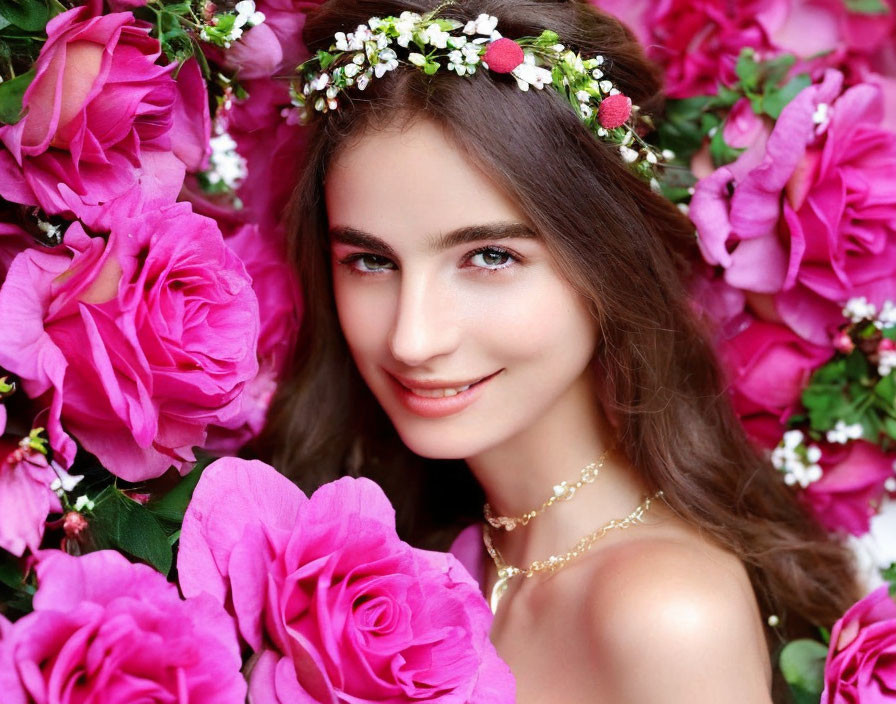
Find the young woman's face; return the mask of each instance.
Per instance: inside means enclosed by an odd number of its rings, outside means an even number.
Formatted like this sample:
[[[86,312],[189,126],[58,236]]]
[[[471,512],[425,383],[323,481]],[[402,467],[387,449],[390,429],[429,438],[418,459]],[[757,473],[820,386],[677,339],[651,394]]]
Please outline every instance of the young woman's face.
[[[328,169],[326,188],[335,300],[343,333],[360,373],[410,450],[429,458],[469,458],[505,443],[532,427],[590,379],[587,371],[596,343],[596,326],[581,297],[561,278],[544,244],[535,237],[520,209],[459,151],[433,122],[420,120],[404,130],[372,131],[342,151]]]

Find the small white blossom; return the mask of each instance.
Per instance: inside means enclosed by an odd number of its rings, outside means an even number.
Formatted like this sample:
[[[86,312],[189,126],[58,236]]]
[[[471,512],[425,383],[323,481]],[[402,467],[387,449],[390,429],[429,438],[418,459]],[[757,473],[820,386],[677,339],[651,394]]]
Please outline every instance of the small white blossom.
[[[623,159],[627,163],[631,163],[635,162],[638,158],[638,152],[625,145],[621,145],[619,148],[620,153]]]
[[[425,64],[426,60],[425,56],[418,52],[413,52],[408,55],[408,61],[414,65],[418,66],[422,66]]]
[[[593,60],[597,66],[603,65],[604,61],[604,57],[600,55],[593,57]]]
[[[490,37],[496,29],[498,18],[482,13],[474,20],[468,21],[463,30],[463,34],[470,35],[476,34]]]
[[[613,86],[612,82],[608,80],[603,80],[599,82],[600,89],[605,93],[609,93],[610,90],[612,90]]]
[[[819,103],[817,106],[812,118],[814,124],[819,125],[825,124],[829,120],[830,106],[825,103]]]
[[[883,377],[889,375],[896,367],[896,350],[886,350],[878,352],[878,373]]]
[[[658,194],[662,194],[662,188],[658,180],[652,177],[649,182],[650,187],[652,191]]]
[[[448,45],[453,49],[459,49],[467,45],[468,41],[466,36],[461,35],[459,36],[448,36]]]
[[[414,28],[421,19],[419,14],[408,11],[404,11],[399,15],[399,19],[395,24],[395,29],[400,33],[396,40],[400,46],[407,48],[409,43],[413,36]]]
[[[369,69],[366,71],[357,78],[357,85],[358,89],[363,91],[368,85],[372,75],[372,71],[373,70]]]
[[[330,82],[330,77],[328,73],[324,72],[315,77],[310,83],[312,91],[317,91],[324,90]]]
[[[603,78],[604,74],[603,71],[598,68],[596,68],[592,70],[591,75],[594,79],[598,80],[602,78]]]
[[[377,30],[382,24],[382,19],[378,17],[371,17],[368,21],[368,25],[371,30]]]
[[[378,53],[379,62],[374,67],[374,71],[377,78],[382,77],[385,73],[394,69],[398,66],[397,55],[395,51],[391,49],[384,49]]]
[[[546,84],[550,84],[552,80],[551,72],[543,67],[539,67],[535,65],[535,56],[529,52],[524,54],[524,61],[510,72],[517,81],[517,85],[521,90],[527,91],[531,85],[538,89],[542,89]]]
[[[56,493],[60,497],[65,493],[73,491],[79,482],[84,478],[83,475],[72,475],[67,472],[59,465],[55,462],[50,462],[56,474],[56,478],[53,479],[50,485],[50,489]]]
[[[234,8],[237,14],[235,25],[239,27],[246,25],[250,27],[263,23],[265,19],[264,13],[256,10],[256,6],[254,0],[241,0],[237,2]]]
[[[867,298],[863,297],[852,298],[848,300],[842,311],[843,315],[854,323],[858,323],[865,319],[874,319],[876,312],[875,304],[867,302]]]
[[[815,445],[806,447],[803,443],[805,438],[802,432],[798,430],[793,430],[785,433],[781,441],[771,454],[771,461],[774,467],[784,473],[784,481],[789,487],[798,484],[804,488],[821,478],[823,472],[818,462],[821,458],[821,450]]]
[[[647,162],[651,164],[657,164],[658,160],[654,152],[648,149],[645,156]]]
[[[675,158],[675,154],[672,150],[668,149],[663,149],[661,153],[663,158],[668,161]]]
[[[590,118],[593,114],[593,109],[586,103],[579,103],[579,110],[582,118],[585,119]]]
[[[211,153],[210,158],[210,168],[205,174],[211,184],[223,183],[231,189],[236,189],[247,175],[246,161],[236,150],[237,144],[227,132],[222,132],[210,140]],[[325,100],[319,97],[318,101]]]
[[[348,78],[352,78],[356,76],[361,70],[360,66],[354,63],[350,63],[344,67],[344,73]]]
[[[680,212],[687,216],[689,213],[689,205],[685,203],[678,203],[677,206]]]
[[[85,495],[80,495],[77,499],[73,507],[75,511],[80,512],[84,510],[92,511],[95,507],[95,503],[91,500]]]
[[[888,328],[896,326],[896,304],[895,306],[891,300],[885,300],[875,322],[876,327],[880,329]]]
[[[608,131],[604,128],[600,126],[597,131],[598,136],[602,137],[606,137],[608,135]]]
[[[839,444],[845,444],[850,440],[858,439],[862,437],[863,431],[862,427],[860,423],[856,423],[848,425],[842,420],[838,420],[833,429],[826,432],[826,438],[829,442]]]
[[[450,35],[439,27],[437,23],[432,23],[426,27],[423,33],[425,40],[425,42],[437,48],[447,48],[447,43]]]
[[[866,584],[867,591],[871,591],[884,583],[880,572],[896,561],[896,500],[885,498],[876,514],[870,518],[869,531],[860,537],[848,536],[848,543],[856,555],[860,574]]]
[[[585,103],[590,102],[591,96],[586,90],[580,90],[575,93],[576,97],[580,102]]]

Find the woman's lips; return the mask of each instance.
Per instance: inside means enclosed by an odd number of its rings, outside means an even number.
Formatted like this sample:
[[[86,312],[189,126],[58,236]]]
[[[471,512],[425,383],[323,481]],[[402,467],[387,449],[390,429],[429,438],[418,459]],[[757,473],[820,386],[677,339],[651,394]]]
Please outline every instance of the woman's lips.
[[[452,382],[439,386],[444,382],[417,382],[407,379],[400,379],[389,373],[388,376],[398,399],[402,402],[406,409],[417,415],[428,418],[440,418],[458,413],[473,403],[479,396],[487,384],[500,372],[496,372],[478,380],[458,385]]]

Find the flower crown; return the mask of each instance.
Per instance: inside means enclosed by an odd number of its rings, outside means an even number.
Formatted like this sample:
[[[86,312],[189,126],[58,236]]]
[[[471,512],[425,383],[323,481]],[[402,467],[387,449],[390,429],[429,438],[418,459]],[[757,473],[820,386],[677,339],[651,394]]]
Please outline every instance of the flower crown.
[[[497,30],[497,17],[483,14],[465,24],[457,20],[434,17],[444,4],[423,15],[405,10],[399,16],[373,17],[350,33],[337,32],[329,51],[321,51],[296,69],[299,76],[291,85],[292,104],[300,110],[299,120],[306,124],[316,112],[324,113],[340,108],[339,93],[352,86],[363,91],[374,77],[379,78],[403,63],[414,65],[430,76],[444,68],[461,76],[474,74],[479,66],[496,73],[512,75],[521,91],[551,85],[568,100],[581,120],[598,138],[616,145],[623,160],[659,191],[654,169],[659,163],[675,156],[667,150],[659,152],[643,141],[636,128],[639,122],[652,126],[648,118],[604,76],[604,56],[583,59],[579,54],[565,48],[554,31],[545,30],[538,37],[504,38]],[[407,52],[405,58],[399,58],[398,50]],[[451,33],[462,27],[461,34]]]

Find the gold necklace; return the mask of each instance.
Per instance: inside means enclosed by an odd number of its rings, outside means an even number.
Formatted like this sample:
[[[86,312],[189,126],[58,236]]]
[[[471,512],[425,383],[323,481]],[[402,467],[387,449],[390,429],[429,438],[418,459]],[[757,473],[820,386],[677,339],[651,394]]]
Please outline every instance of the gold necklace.
[[[613,448],[612,447],[605,450],[596,462],[592,462],[581,470],[579,479],[571,485],[564,481],[553,487],[553,495],[543,502],[541,506],[517,517],[495,516],[489,503],[485,503],[483,509],[485,519],[492,527],[512,531],[517,525],[526,526],[533,518],[542,513],[559,500],[568,501],[575,495],[576,491],[585,485],[591,483],[595,480],[607,457]]]
[[[589,550],[596,542],[612,529],[623,529],[643,521],[644,515],[649,509],[652,501],[664,495],[661,489],[652,496],[648,497],[624,519],[613,519],[596,530],[580,539],[571,550],[560,555],[552,555],[546,560],[533,562],[524,569],[507,564],[493,543],[490,529],[487,524],[483,532],[483,539],[486,549],[493,560],[498,571],[498,578],[491,592],[490,605],[492,612],[495,613],[499,602],[505,591],[509,580],[519,575],[525,575],[527,579],[540,572],[554,573]]]

